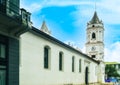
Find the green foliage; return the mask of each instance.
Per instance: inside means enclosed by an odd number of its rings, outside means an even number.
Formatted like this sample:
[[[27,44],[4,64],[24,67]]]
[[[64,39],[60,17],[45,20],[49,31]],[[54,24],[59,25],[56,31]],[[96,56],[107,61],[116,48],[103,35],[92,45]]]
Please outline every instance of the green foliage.
[[[106,65],[105,70],[106,75],[107,73],[107,77],[120,77],[120,76],[117,71],[117,70],[114,66],[110,65]]]

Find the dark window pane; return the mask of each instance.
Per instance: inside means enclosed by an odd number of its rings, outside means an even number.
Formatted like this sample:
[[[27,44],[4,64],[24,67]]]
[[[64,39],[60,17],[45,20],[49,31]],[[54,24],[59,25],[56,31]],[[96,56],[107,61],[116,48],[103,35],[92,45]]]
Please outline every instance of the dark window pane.
[[[6,11],[6,0],[0,0],[0,12],[1,10],[4,14]]]
[[[44,68],[48,68],[48,61],[49,53],[49,49],[45,47],[44,50]]]
[[[0,44],[0,58],[5,58],[6,56],[6,46],[2,44]]]
[[[81,58],[79,61],[79,72],[81,72]]]
[[[92,33],[92,39],[95,39],[96,37],[95,33]]]
[[[0,85],[6,85],[6,71],[4,70],[0,70]]]
[[[62,61],[63,63],[62,59],[63,55],[62,57],[62,53],[59,53],[59,70],[62,70]]]
[[[7,2],[8,4],[8,6],[7,6],[11,12],[18,13],[19,11],[19,1],[17,0],[11,0]]]
[[[74,57],[72,57],[72,72],[74,72]]]
[[[6,66],[0,65],[0,69],[6,69]]]
[[[94,55],[90,56],[93,58],[96,58],[96,56]]]

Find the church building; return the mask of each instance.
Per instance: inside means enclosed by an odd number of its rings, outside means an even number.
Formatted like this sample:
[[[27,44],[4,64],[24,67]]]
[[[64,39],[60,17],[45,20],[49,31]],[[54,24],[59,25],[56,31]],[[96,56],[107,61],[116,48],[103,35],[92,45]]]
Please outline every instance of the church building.
[[[91,21],[87,23],[87,35],[86,50],[86,54],[85,54],[78,49],[75,48],[62,42],[59,40],[51,36],[51,33],[46,24],[44,20],[41,29],[38,29],[34,27],[32,27],[32,29],[25,33],[21,35],[20,44],[20,85],[75,85],[80,84],[78,85],[102,83],[104,82],[104,64],[103,60],[104,56],[104,44],[103,37],[104,39],[103,33],[104,35],[104,30],[102,21],[100,21],[97,15],[97,12],[95,12]]]

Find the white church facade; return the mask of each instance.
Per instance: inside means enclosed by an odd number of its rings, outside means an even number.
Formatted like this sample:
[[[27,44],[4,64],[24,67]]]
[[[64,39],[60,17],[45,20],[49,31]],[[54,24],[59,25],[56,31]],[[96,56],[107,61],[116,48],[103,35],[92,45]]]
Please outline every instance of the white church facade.
[[[104,65],[103,61],[104,55],[104,43],[103,39],[104,35],[104,30],[102,22],[100,21],[99,20],[96,11],[91,21],[87,25],[87,35],[86,50],[86,54],[83,53],[79,50],[66,44],[55,38],[50,35],[51,32],[48,29],[44,21],[43,24],[40,30],[33,27],[32,28],[32,29],[25,33],[21,35],[20,40],[20,71],[19,75],[20,81],[20,85],[75,85],[86,84],[86,85],[94,83],[100,83],[104,82]]]

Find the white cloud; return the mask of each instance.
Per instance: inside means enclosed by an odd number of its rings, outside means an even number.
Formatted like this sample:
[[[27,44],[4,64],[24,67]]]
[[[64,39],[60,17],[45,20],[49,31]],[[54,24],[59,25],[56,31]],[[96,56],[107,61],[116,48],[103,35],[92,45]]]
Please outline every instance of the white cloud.
[[[71,6],[73,5],[77,7],[77,11],[74,13],[76,13],[75,16],[77,19],[78,24],[81,21],[79,20],[84,21],[81,19],[86,19],[84,18],[90,19],[90,15],[91,17],[92,18],[94,10],[95,10],[95,1],[87,0],[86,1],[82,0],[80,1],[76,0],[72,1],[74,0],[48,0],[50,1],[46,0],[41,1],[35,0],[34,1],[34,3],[29,3],[31,4],[27,5],[24,3],[28,0],[22,0],[21,7],[25,8],[26,9],[30,12],[32,13],[36,12],[40,12],[42,8],[44,8],[54,6]],[[120,15],[119,17],[120,13],[120,4],[119,6],[120,0],[99,0],[101,1],[96,1],[97,7],[96,5],[96,9],[98,13],[99,18],[103,20],[105,24],[120,24]]]
[[[86,4],[90,4],[90,2],[78,1],[74,1],[76,0],[72,1],[68,0],[70,1],[62,1],[58,0],[60,1],[51,1],[46,4],[49,6],[64,6],[77,5]]]
[[[29,5],[29,6],[24,4],[24,1],[21,5],[21,8],[23,8],[32,13],[37,12],[39,11],[39,13],[42,8],[42,5],[41,4],[33,3]]]
[[[79,12],[80,13],[81,13],[83,17],[87,17],[88,19],[88,16],[93,15],[93,10],[95,10],[95,1],[87,0],[83,1],[85,0],[79,0],[81,1],[75,0],[46,0],[40,1],[42,0],[38,1],[40,0],[34,0],[34,3],[29,3],[31,4],[27,5],[24,3],[28,1],[26,0],[22,0],[21,3],[21,7],[25,8],[26,9],[32,13],[40,11],[42,8],[54,6],[70,6],[72,5],[77,6],[78,12],[75,13],[78,13],[80,16]],[[98,12],[99,17],[103,19],[102,20],[106,23],[112,24],[116,24],[120,23],[120,12],[119,8],[120,10],[120,4],[119,6],[120,0],[98,0],[100,1],[96,1],[96,5],[97,3],[96,9]],[[81,18],[79,15],[78,19],[82,19]]]
[[[27,5],[24,3],[28,0],[23,0],[21,3],[21,7],[24,8],[33,13],[34,12],[40,11],[42,8],[54,6],[68,6],[75,5],[88,4],[88,5],[92,3],[89,1],[90,2],[83,1],[73,0],[75,1],[71,0],[65,0],[67,1],[63,0],[51,0],[47,1],[49,0],[37,1],[36,3],[36,0],[33,1],[35,2],[28,5]]]
[[[102,0],[102,2],[98,4],[98,11],[100,8],[100,15],[105,23],[110,24],[120,24],[120,15],[119,17],[120,13],[120,9],[119,11],[120,7],[120,4],[119,6],[120,0]]]
[[[104,57],[105,61],[110,61],[108,62],[113,61],[120,62],[120,42],[116,42],[109,47],[110,48],[105,48],[105,59]]]
[[[120,0],[100,0],[96,2],[97,5],[96,10],[98,14],[98,16],[101,21],[101,18],[104,23],[105,24],[109,25],[114,24],[120,24],[120,12],[119,8],[120,10],[120,4],[119,6]],[[83,22],[84,20],[89,21],[92,17],[95,10],[95,4],[92,0],[91,3],[87,4],[81,4],[81,5],[76,7],[76,8],[77,9],[74,13],[75,16],[73,17],[77,19],[76,21],[76,25],[79,23]],[[86,22],[85,23],[86,25]]]

